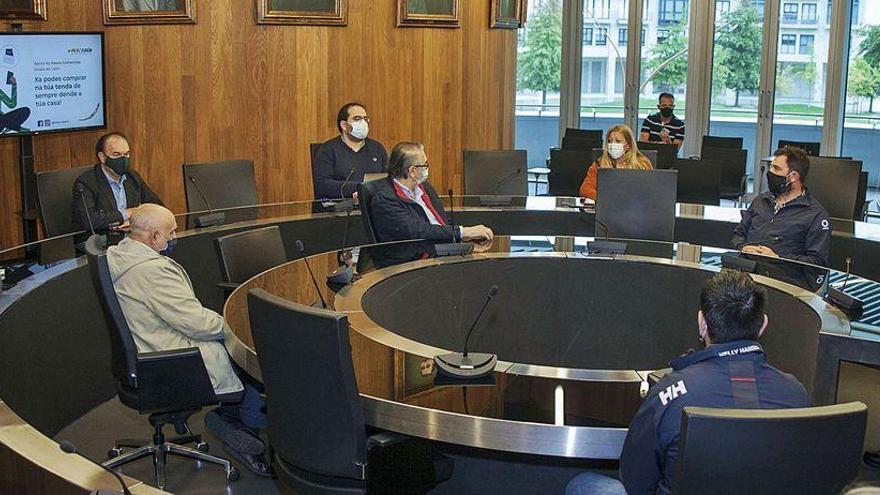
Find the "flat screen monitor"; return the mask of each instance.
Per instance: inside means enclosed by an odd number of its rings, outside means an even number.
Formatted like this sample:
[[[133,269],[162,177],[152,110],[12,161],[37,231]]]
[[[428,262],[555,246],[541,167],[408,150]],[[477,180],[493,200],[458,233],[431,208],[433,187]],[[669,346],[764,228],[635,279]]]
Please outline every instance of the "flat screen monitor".
[[[103,33],[77,33],[46,32],[42,33],[0,33],[0,115],[0,136],[15,136],[87,129],[104,128],[106,120]]]
[[[605,237],[621,239],[637,239],[672,242],[674,234],[677,181],[677,170],[646,170],[599,168],[597,179],[597,196],[596,201],[597,237]]]

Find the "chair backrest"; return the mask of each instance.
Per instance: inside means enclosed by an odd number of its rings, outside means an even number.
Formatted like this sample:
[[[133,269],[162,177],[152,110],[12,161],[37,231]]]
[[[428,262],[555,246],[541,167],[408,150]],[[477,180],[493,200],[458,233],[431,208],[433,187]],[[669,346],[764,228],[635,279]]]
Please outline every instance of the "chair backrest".
[[[215,239],[222,274],[224,281],[229,283],[240,284],[258,274],[288,261],[279,227],[276,225],[268,227],[244,231],[220,237]]]
[[[796,147],[801,149],[805,151],[808,155],[813,156],[820,156],[820,142],[807,142],[784,140],[780,139],[778,142],[778,148],[782,148],[787,146]]]
[[[746,175],[746,167],[748,151],[741,149],[704,147],[700,158],[704,159],[717,160],[721,162],[721,197],[727,199],[736,199],[745,192],[745,184],[744,179]]]
[[[702,139],[701,152],[707,148],[717,148],[738,149],[742,149],[743,143],[743,137],[724,137],[720,136],[704,135]]]
[[[679,152],[679,148],[674,144],[670,144],[654,142],[639,142],[637,145],[640,151],[644,153],[648,150],[655,150],[657,153],[655,168],[664,169],[669,169],[673,167],[673,163]]]
[[[853,213],[853,218],[858,221],[864,221],[866,212],[867,191],[869,178],[868,172],[863,170],[860,174],[860,178],[858,188],[855,209]]]
[[[652,168],[656,169],[659,168],[657,164],[658,160],[658,152],[654,150],[642,150],[638,150],[647,158],[651,164]],[[595,162],[600,158],[604,151],[604,148],[594,148],[592,151],[592,161]]]
[[[555,148],[550,150],[550,160],[549,167],[551,171],[548,175],[548,193],[553,196],[570,196],[575,197],[579,196],[579,189],[592,163],[591,151],[575,151]]]
[[[93,166],[71,168],[39,172],[35,173],[36,181],[38,209],[46,237],[54,237],[71,233],[74,229],[72,224],[73,212],[72,201],[82,201],[73,190],[73,186],[77,178]]]
[[[585,138],[564,136],[560,147],[565,150],[576,151],[590,151],[595,148],[599,148],[603,147],[603,141],[601,138],[597,139],[594,137]]]
[[[862,161],[816,157],[810,157],[810,169],[805,184],[811,194],[828,212],[831,217],[840,219],[853,220],[857,218],[857,213],[861,208],[859,185],[861,180]]]
[[[596,218],[598,223],[597,234],[603,230],[606,237],[625,239],[638,239],[671,242],[674,237],[677,172],[673,170],[646,170],[599,168],[597,177]]]
[[[565,130],[563,137],[566,137],[578,139],[585,139],[603,141],[603,135],[604,131],[602,130],[585,129],[573,128],[568,127]]]
[[[858,475],[867,419],[867,407],[859,402],[824,407],[772,410],[753,409],[747,410],[686,407],[683,414],[673,493],[683,495],[707,493],[707,487],[723,487],[723,493],[747,493],[753,495],[786,493],[813,494],[838,493]]]
[[[464,187],[465,195],[495,195],[526,196],[528,192],[527,175],[527,150],[463,150]]]
[[[258,204],[254,165],[253,160],[231,160],[222,162],[183,165],[183,176],[187,211],[191,212],[215,209],[244,207]],[[224,212],[226,224],[231,223],[252,220],[258,215],[255,209],[247,208]]]
[[[358,201],[361,212],[361,221],[369,244],[374,244],[378,242],[375,233],[372,223],[372,206],[371,201],[375,194],[376,185],[381,183],[381,181],[372,181],[358,184],[357,188],[358,194]]]
[[[248,306],[252,333],[267,397],[268,415],[268,432],[277,455],[286,462],[302,470],[336,478],[363,479],[361,466],[366,463],[366,441],[365,424],[352,363],[348,319],[344,314],[294,303],[275,296],[261,289],[251,289],[248,295]]]
[[[720,189],[722,165],[720,161],[707,159],[696,160],[692,159],[676,159],[673,162],[672,168],[678,171],[677,178],[677,202],[708,205],[720,205]]]
[[[123,313],[116,294],[105,250],[99,236],[93,235],[85,242],[85,250],[93,283],[105,314],[109,318],[108,325],[110,332],[111,356],[111,367],[113,375],[119,382],[133,389],[137,388],[137,361],[138,351],[131,332]]]

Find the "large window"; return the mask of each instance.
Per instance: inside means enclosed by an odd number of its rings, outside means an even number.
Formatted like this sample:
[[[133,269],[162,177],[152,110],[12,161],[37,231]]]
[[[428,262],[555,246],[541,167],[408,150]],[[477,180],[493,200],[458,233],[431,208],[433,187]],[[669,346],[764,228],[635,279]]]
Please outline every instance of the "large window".
[[[716,12],[715,23],[713,64],[712,71],[712,92],[709,134],[719,136],[742,137],[744,146],[749,152],[749,160],[754,158],[756,139],[761,50],[763,35],[763,20],[756,9],[755,2],[743,1],[727,13]]]
[[[656,24],[652,23],[653,14],[648,23],[647,37],[642,52],[638,121],[638,127],[646,116],[657,112],[658,95],[662,92],[673,93],[676,101],[675,115],[684,120],[687,72],[688,26],[688,2],[679,0],[655,0],[654,6],[659,6]]]
[[[562,23],[562,0],[534,0],[529,3],[525,33],[518,46],[516,107],[515,111],[516,135],[515,148],[528,150],[529,167],[544,167],[550,148],[558,145],[559,109],[561,71]]]
[[[872,12],[856,12],[860,5],[854,1],[853,7],[845,115],[842,150],[841,155],[850,156],[863,161],[863,169],[869,172],[869,185],[873,188],[880,187],[880,161],[877,157],[877,143],[880,143],[880,82],[880,16]],[[870,2],[863,2],[866,8]]]
[[[798,53],[801,55],[813,55],[814,51],[815,36],[811,35],[802,34],[800,37],[799,48]]]
[[[586,27],[586,25],[583,29],[583,45],[588,46],[593,45],[594,33],[594,29],[591,27]]]
[[[579,127],[587,129],[605,129],[615,123],[620,123],[623,118],[623,90],[625,86],[626,66],[625,57],[629,39],[628,16],[628,0],[585,0],[582,14],[584,27],[594,30],[594,43],[590,47],[586,42],[582,48],[582,67]]]
[[[783,3],[782,22],[785,23],[796,23],[798,20],[798,3]]]
[[[803,3],[801,9],[801,22],[804,24],[817,24],[817,3]]]
[[[796,54],[796,45],[797,35],[793,34],[781,34],[781,45],[780,54]]]

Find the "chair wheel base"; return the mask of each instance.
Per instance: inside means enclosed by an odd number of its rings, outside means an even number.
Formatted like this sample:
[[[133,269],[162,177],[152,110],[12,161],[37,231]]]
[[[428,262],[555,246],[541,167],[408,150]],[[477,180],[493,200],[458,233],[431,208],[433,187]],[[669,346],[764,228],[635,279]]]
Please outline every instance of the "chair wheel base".
[[[206,442],[199,442],[195,445],[196,449],[202,452],[209,452],[210,448],[210,445]]]
[[[112,448],[108,450],[107,454],[107,458],[110,459],[117,457],[122,454],[122,449],[118,448]]]
[[[234,482],[240,479],[240,474],[237,468],[235,467],[230,467],[230,468],[227,472],[226,477],[228,481],[233,482]]]

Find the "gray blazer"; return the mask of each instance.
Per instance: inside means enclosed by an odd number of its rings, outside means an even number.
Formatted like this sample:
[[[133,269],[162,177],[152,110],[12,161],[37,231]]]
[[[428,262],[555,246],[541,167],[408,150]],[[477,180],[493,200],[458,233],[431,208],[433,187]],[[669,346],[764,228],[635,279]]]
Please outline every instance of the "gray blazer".
[[[221,315],[204,307],[195,296],[190,279],[184,269],[172,259],[160,254],[141,242],[126,238],[118,244],[107,249],[107,258],[120,305],[140,352],[163,351],[198,346],[216,394],[225,394],[241,391],[243,386],[233,368],[223,340],[229,329]]]

